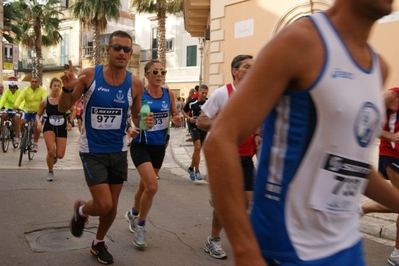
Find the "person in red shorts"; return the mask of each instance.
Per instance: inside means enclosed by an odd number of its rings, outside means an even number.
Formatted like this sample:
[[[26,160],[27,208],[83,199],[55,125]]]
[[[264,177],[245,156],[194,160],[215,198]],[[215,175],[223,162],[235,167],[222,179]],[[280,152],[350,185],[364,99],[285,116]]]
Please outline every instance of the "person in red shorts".
[[[386,123],[380,135],[379,160],[378,170],[385,178],[390,180],[392,185],[399,190],[399,112],[399,87],[395,87],[387,90],[384,94],[386,109]],[[399,265],[399,215],[396,222],[396,230],[397,228],[395,246],[393,251],[388,259],[389,264],[394,265]],[[392,212],[392,210],[378,203],[369,204],[363,205],[362,212],[365,214],[373,212]]]

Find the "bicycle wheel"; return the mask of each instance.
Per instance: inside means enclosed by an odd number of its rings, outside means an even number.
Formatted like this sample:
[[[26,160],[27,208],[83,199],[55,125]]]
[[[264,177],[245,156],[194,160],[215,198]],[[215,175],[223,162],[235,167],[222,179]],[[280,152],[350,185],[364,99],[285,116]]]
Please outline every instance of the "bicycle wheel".
[[[3,126],[2,129],[2,148],[3,152],[7,152],[9,145],[9,134],[10,136],[9,128],[7,126]]]
[[[10,141],[12,141],[13,147],[16,148],[20,145],[14,142],[15,132],[13,126],[13,124],[10,128]]]
[[[18,166],[21,166],[22,159],[24,154],[26,151],[28,139],[27,138],[27,131],[25,128],[22,133],[22,135],[20,145],[20,153]]]
[[[32,141],[33,132],[31,131],[30,130],[28,137],[28,141],[27,145],[28,155],[29,160],[32,160],[34,156],[34,155],[36,153],[32,152],[31,147],[33,142]]]

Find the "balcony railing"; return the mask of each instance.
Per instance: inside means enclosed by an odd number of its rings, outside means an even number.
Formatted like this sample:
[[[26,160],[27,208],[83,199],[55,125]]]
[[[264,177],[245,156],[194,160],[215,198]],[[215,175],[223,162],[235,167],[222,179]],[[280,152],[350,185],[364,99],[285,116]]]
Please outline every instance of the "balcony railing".
[[[155,48],[154,49],[140,50],[140,61],[142,62],[149,61],[153,59],[157,59],[158,57],[158,50],[159,49]]]
[[[82,54],[83,58],[92,57],[93,55],[93,46],[83,46],[82,50]],[[133,54],[136,55],[140,54],[140,46],[136,44],[133,44]],[[102,45],[100,49],[100,56],[108,56],[105,45]]]
[[[83,46],[82,50],[82,54],[83,58],[92,57],[93,55],[94,49],[93,51],[93,46]],[[108,56],[106,52],[106,51],[105,47],[101,47],[100,50],[100,56]]]
[[[23,59],[25,60],[22,60],[18,61],[18,71],[23,72],[31,72],[33,69],[33,64],[31,60]],[[63,69],[65,65],[65,64],[61,62],[55,63],[49,63],[45,61],[43,64],[43,68],[42,66],[43,71],[46,71],[58,69]]]

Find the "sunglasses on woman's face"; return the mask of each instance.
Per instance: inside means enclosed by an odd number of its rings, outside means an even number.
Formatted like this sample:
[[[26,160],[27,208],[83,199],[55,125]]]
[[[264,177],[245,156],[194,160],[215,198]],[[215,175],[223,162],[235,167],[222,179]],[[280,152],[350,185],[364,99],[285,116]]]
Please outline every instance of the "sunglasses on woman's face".
[[[127,46],[123,46],[116,44],[112,44],[108,46],[110,47],[116,51],[119,51],[123,49],[123,50],[125,53],[129,53],[132,49],[131,47]]]
[[[159,70],[151,69],[153,70],[149,70],[145,73],[151,73],[156,76],[156,75],[160,74],[160,75],[164,76],[168,73],[167,72],[166,70]]]
[[[9,88],[10,90],[17,89],[17,86],[9,86]]]

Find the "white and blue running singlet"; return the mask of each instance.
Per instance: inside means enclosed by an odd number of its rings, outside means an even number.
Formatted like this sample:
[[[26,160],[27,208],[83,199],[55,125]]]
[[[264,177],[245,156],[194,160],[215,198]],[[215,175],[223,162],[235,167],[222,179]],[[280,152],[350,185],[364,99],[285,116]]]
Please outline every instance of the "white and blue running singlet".
[[[132,74],[126,70],[126,77],[122,84],[117,86],[113,86],[106,83],[103,74],[103,66],[99,65],[95,67],[95,75],[92,82],[84,94],[84,114],[82,128],[82,132],[80,140],[80,152],[103,153],[109,153],[127,151],[127,138],[126,134],[127,124],[127,119],[130,114],[130,108],[132,104]]]
[[[169,117],[171,106],[171,102],[168,89],[162,87],[163,94],[161,98],[154,98],[149,95],[145,88],[143,94],[142,101],[147,100],[150,109],[154,114],[154,125],[152,129],[146,130],[140,130],[140,135],[133,139],[134,142],[139,143],[150,145],[165,145],[167,140],[167,135],[169,123]]]
[[[364,191],[367,184],[367,175],[370,171],[369,154],[374,141],[378,135],[384,119],[384,112],[382,94],[383,82],[378,55],[370,48],[372,63],[371,69],[365,69],[356,63],[335,28],[323,12],[310,16],[324,43],[325,57],[324,64],[316,81],[305,91],[284,93],[266,120],[263,125],[263,138],[254,193],[254,203],[250,218],[264,257],[286,262],[290,265],[323,265],[328,259],[338,261],[339,252],[354,247],[358,247],[361,240],[359,229],[359,216],[356,210],[359,203],[359,198]]]

